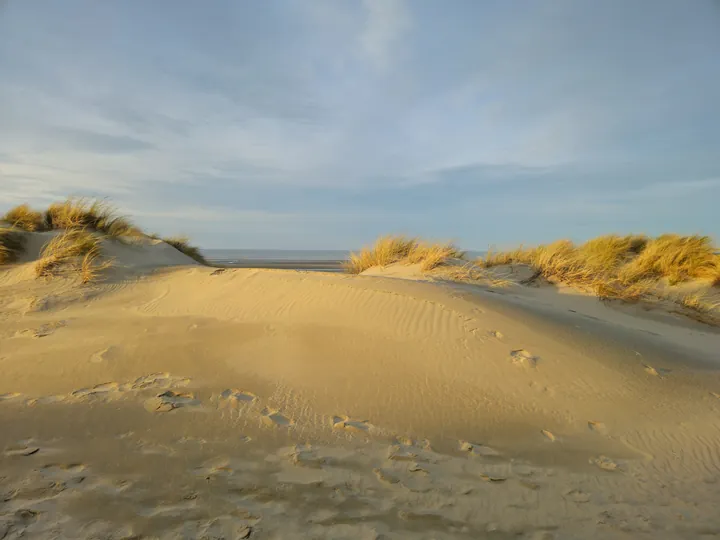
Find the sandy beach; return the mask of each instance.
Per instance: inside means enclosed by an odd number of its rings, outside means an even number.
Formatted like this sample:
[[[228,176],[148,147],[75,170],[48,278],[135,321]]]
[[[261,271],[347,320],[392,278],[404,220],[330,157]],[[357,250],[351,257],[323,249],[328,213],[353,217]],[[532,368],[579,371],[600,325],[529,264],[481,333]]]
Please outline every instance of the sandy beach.
[[[226,538],[423,538],[564,539],[587,538],[713,538],[720,534],[720,390],[718,329],[685,318],[662,319],[552,288],[486,287],[383,276],[252,269],[217,269],[200,265],[166,244],[154,240],[132,245],[105,239],[104,248],[115,262],[102,281],[81,287],[72,278],[35,279],[31,266],[48,233],[34,233],[23,259],[0,270],[0,489],[0,538]]]

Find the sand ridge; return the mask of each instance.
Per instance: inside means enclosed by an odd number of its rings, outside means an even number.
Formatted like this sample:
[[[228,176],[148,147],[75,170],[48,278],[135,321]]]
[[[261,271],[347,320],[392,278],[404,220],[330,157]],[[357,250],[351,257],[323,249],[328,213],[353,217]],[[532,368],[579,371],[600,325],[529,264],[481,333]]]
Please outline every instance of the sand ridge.
[[[629,348],[627,338],[596,322],[576,315],[577,327],[557,318],[499,299],[433,284],[394,279],[266,270],[226,270],[189,266],[119,279],[87,289],[20,278],[0,281],[3,322],[0,332],[0,448],[0,474],[4,495],[0,510],[0,537],[115,538],[518,538],[693,538],[720,533],[720,524],[711,504],[720,494],[720,376],[693,363],[692,355],[663,354],[664,341],[640,332]],[[715,343],[709,333],[700,342]]]

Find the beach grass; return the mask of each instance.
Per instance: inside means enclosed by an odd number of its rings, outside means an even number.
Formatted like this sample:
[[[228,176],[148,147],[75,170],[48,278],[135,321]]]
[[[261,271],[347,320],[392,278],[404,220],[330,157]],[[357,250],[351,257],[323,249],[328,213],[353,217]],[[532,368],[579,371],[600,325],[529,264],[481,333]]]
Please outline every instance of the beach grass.
[[[6,212],[0,219],[0,221],[4,221],[13,227],[22,230],[31,232],[43,230],[45,226],[43,213],[33,210],[28,204],[23,204],[15,207]]]
[[[351,253],[348,260],[344,264],[344,268],[348,273],[358,274],[370,268],[379,266],[383,267],[394,263],[409,264],[420,264],[423,271],[428,271],[444,264],[450,259],[463,257],[464,253],[451,243],[429,243],[420,241],[416,238],[411,238],[399,235],[380,237],[373,246],[364,248],[358,252]]]
[[[2,220],[19,229],[30,232],[38,232],[65,229],[84,229],[102,233],[107,236],[117,238],[142,235],[142,231],[126,218],[119,215],[113,205],[104,200],[71,197],[61,202],[53,203],[43,212],[32,209],[29,205],[25,204],[14,207],[4,214]]]
[[[126,218],[117,214],[116,208],[106,201],[81,198],[70,198],[65,201],[51,204],[45,213],[45,224],[46,230],[79,228],[99,232],[111,237],[138,236],[142,234],[141,230],[134,225]]]
[[[37,277],[51,277],[65,270],[70,269],[79,271],[81,280],[86,283],[96,276],[99,269],[97,262],[101,255],[101,238],[92,232],[85,229],[68,229],[52,238],[42,249],[41,256],[35,264],[35,272]]]
[[[502,252],[492,252],[477,261],[478,266],[486,268],[500,265],[515,264],[529,265],[545,278],[596,289],[600,296],[636,297],[639,291],[662,279],[673,285],[695,279],[706,279],[715,285],[720,284],[720,256],[709,237],[696,235],[690,236],[667,234],[654,238],[638,235],[606,235],[588,241],[578,246],[566,239],[551,244]]]
[[[25,239],[22,233],[9,228],[0,228],[0,265],[15,262],[24,249]]]
[[[183,236],[162,238],[157,236],[153,236],[154,238],[162,240],[184,254],[190,257],[200,264],[207,265],[209,264],[200,251],[200,249],[190,244],[188,238]]]

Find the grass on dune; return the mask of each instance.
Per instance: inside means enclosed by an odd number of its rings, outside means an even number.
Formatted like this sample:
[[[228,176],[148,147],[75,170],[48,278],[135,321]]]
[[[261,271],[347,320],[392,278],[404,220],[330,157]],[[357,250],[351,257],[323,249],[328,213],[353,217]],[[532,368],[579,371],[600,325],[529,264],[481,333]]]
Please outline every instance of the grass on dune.
[[[118,215],[114,207],[106,201],[77,198],[70,198],[63,202],[51,204],[45,213],[45,224],[46,230],[61,229],[70,229],[77,228],[100,232],[112,237],[137,236],[143,233],[126,218]]]
[[[43,248],[40,259],[35,263],[35,270],[37,277],[52,277],[64,271],[77,271],[83,283],[87,283],[96,279],[100,271],[110,266],[110,261],[99,262],[102,256],[101,237],[85,229],[69,229],[53,237]]]
[[[162,238],[155,236],[154,237],[163,241],[170,245],[179,251],[190,257],[200,264],[207,265],[209,264],[197,247],[190,245],[188,237],[174,237]]]
[[[695,279],[707,279],[715,286],[720,286],[720,256],[708,236],[684,236],[668,234],[653,238],[636,235],[621,236],[607,235],[590,240],[578,246],[567,240],[563,240],[533,248],[496,253],[491,253],[477,261],[478,266],[486,267],[509,264],[527,264],[536,270],[536,275],[577,286],[594,291],[602,299],[616,298],[635,302],[651,291],[661,279],[672,285]]]
[[[11,229],[0,229],[0,265],[14,262],[23,251],[25,242],[24,236],[20,233]]]
[[[419,241],[418,239],[401,236],[387,236],[379,238],[373,246],[351,254],[344,267],[348,273],[358,274],[370,268],[378,266],[385,266],[395,263],[420,264],[423,271],[428,271],[442,265],[452,258],[462,258],[465,254],[451,243],[441,244],[433,244]]]
[[[117,214],[116,209],[107,201],[79,198],[69,198],[64,201],[51,204],[44,212],[37,211],[24,204],[11,209],[1,218],[16,228],[30,232],[49,231],[59,229],[85,229],[102,233],[108,236],[115,237],[138,236],[143,233],[126,218]]]
[[[34,210],[27,204],[22,204],[11,209],[2,216],[0,220],[9,223],[12,227],[30,232],[34,231],[45,230],[44,217],[42,213]]]

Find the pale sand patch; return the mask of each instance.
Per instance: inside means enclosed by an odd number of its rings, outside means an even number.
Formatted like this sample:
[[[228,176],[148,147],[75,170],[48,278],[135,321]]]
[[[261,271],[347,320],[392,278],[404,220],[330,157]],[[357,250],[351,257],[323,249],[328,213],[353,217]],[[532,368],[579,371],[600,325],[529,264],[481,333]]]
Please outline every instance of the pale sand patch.
[[[82,292],[60,281],[53,284],[24,277],[22,266],[0,271],[0,306],[5,306],[0,337],[0,537],[13,538],[437,538],[698,538],[720,530],[716,502],[720,496],[720,377],[712,363],[720,340],[701,326],[677,327],[641,318],[617,329],[627,312],[614,317],[582,305],[569,314],[570,296],[556,303],[542,287],[527,294],[511,288],[499,295],[406,280],[254,270],[216,270],[197,266],[144,273],[164,262],[147,255],[141,265],[127,259],[143,246],[121,246],[115,252],[126,273]],[[28,298],[53,298],[39,310],[27,310]]]

